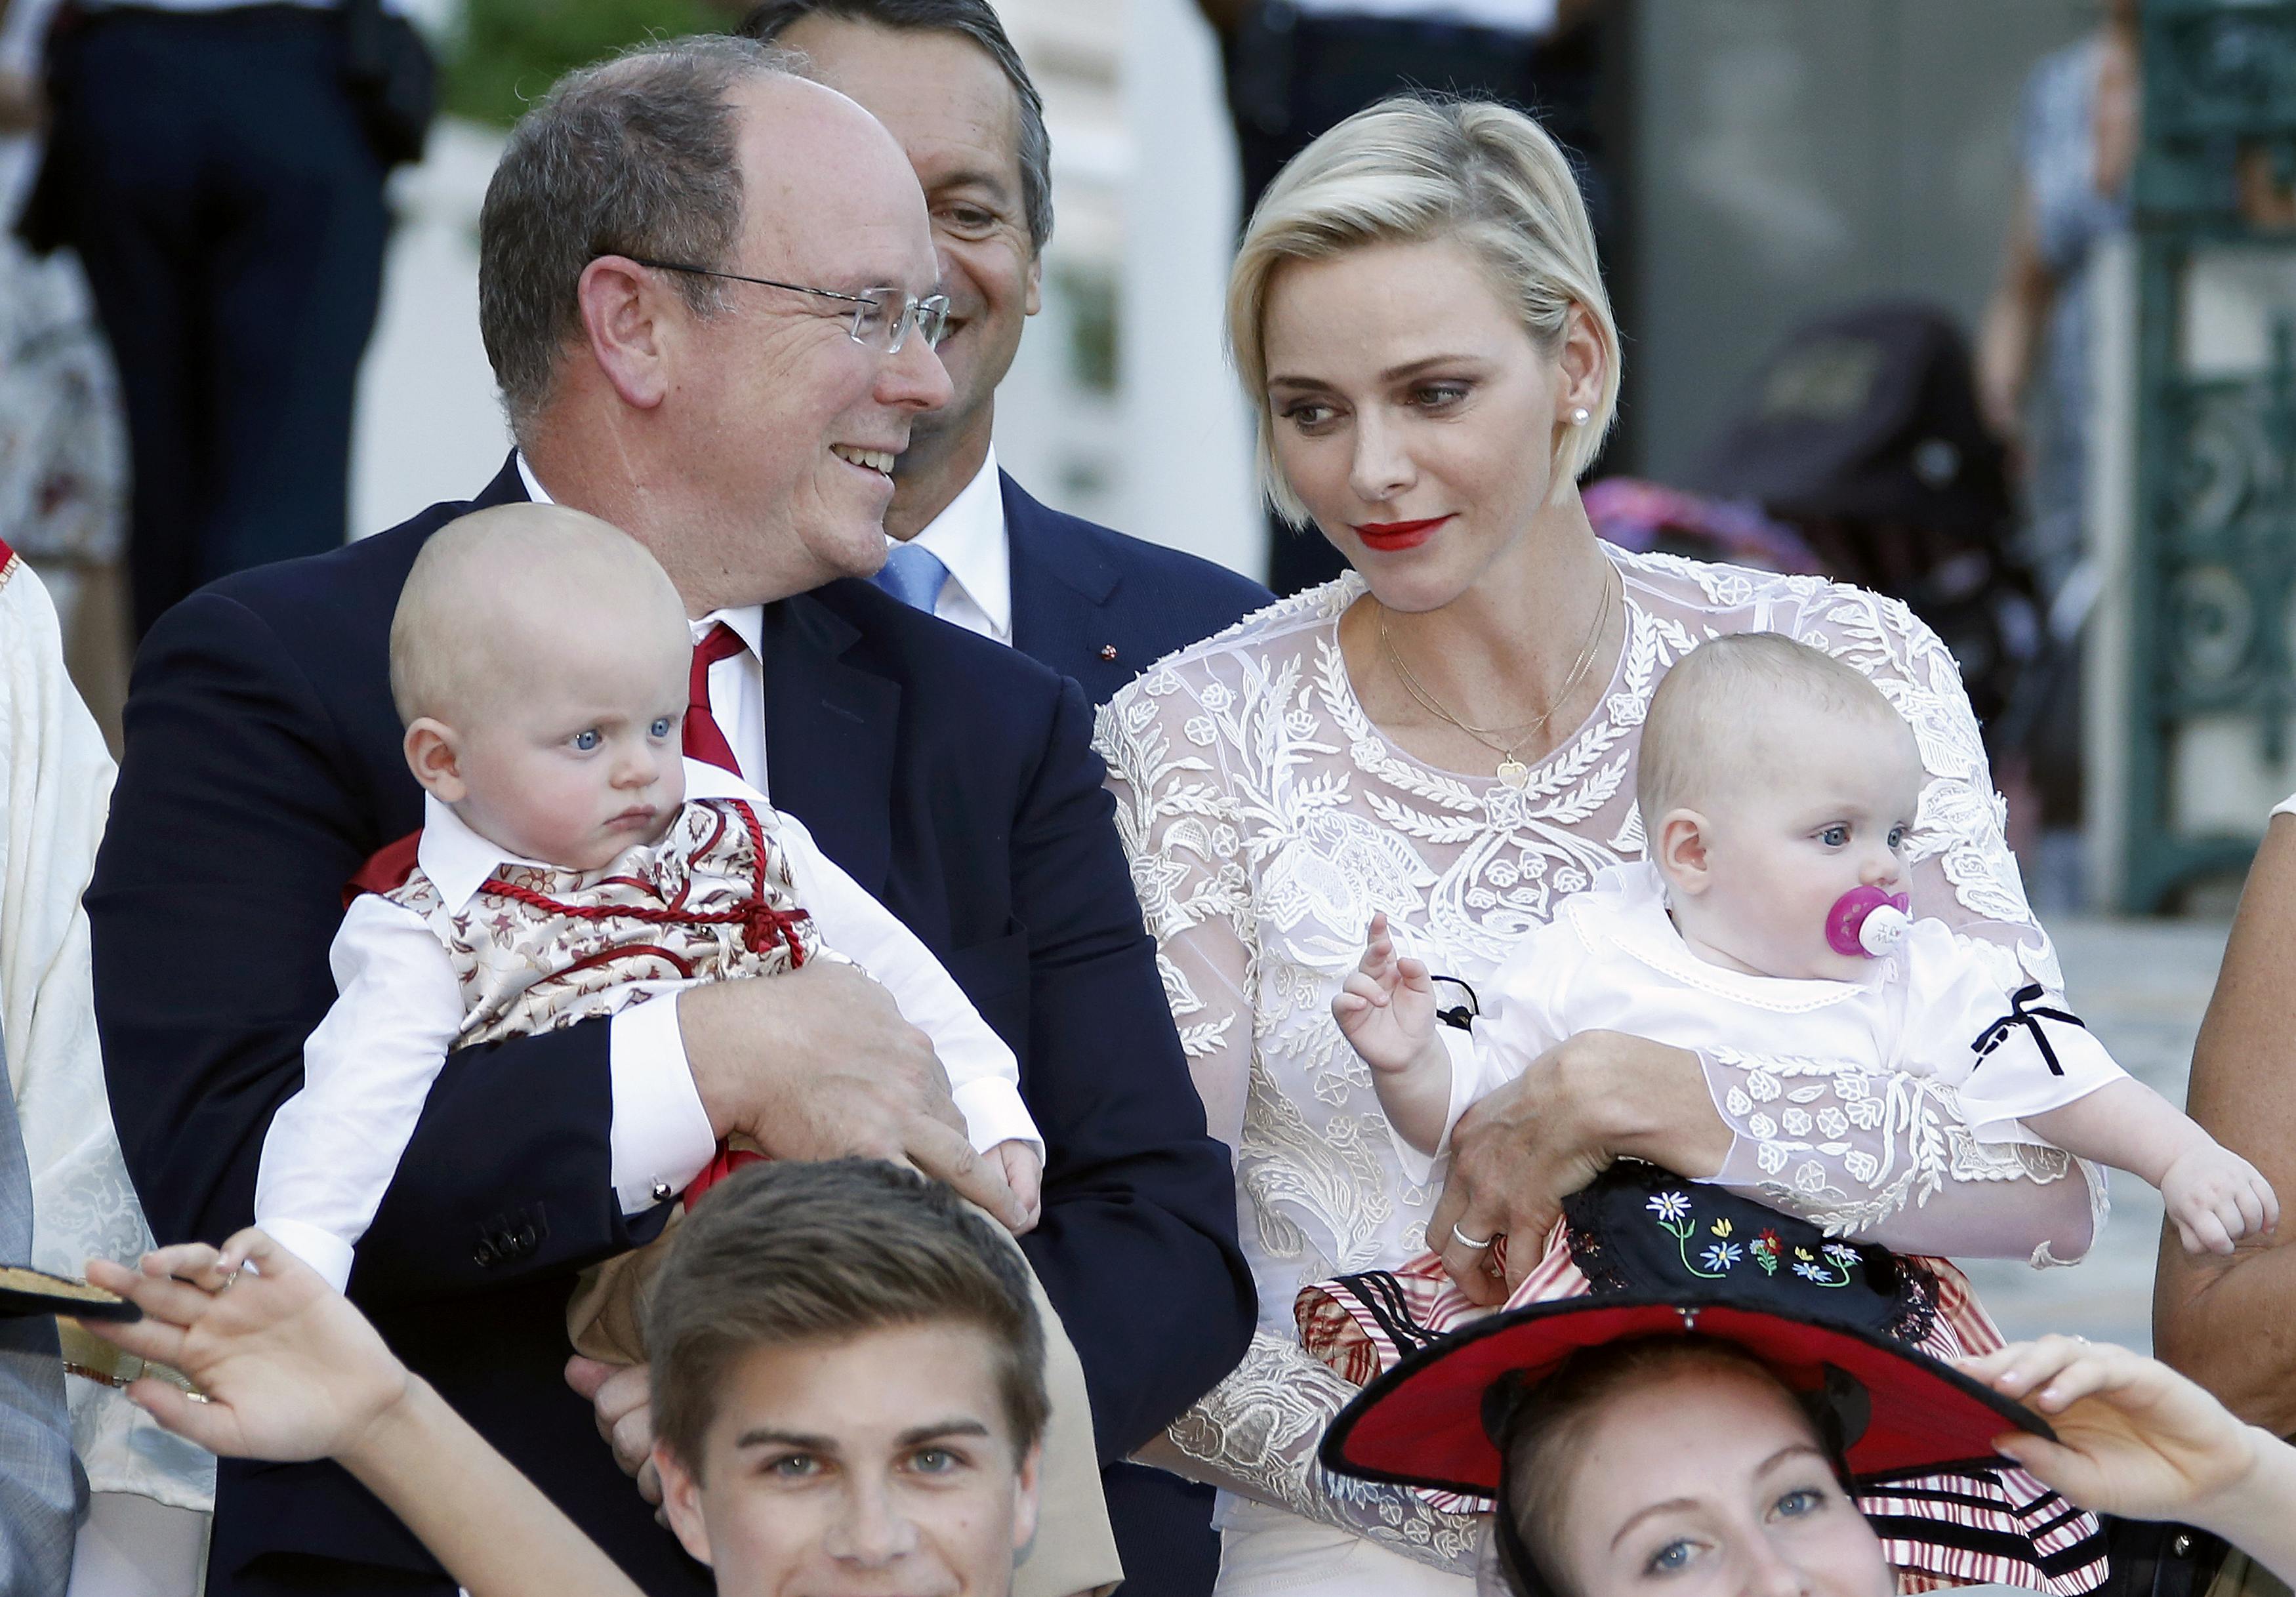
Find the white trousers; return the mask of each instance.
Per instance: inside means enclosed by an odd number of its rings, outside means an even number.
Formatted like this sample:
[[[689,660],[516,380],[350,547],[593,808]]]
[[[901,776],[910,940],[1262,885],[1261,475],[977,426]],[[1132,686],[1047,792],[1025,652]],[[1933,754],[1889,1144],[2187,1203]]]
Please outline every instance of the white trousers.
[[[1411,1560],[1371,1541],[1261,1505],[1237,1503],[1228,1509],[1222,1531],[1222,1561],[1214,1597],[1273,1597],[1279,1593],[1314,1593],[1316,1597],[1475,1597],[1475,1581]]]

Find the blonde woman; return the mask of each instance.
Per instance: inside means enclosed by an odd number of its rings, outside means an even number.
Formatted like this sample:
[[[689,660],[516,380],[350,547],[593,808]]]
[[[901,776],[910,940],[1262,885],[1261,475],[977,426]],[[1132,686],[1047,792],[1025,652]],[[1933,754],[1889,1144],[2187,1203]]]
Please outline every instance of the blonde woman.
[[[1230,290],[1232,353],[1259,420],[1261,467],[1276,508],[1333,542],[1354,570],[1161,663],[1103,710],[1099,734],[1144,905],[1211,1127],[1235,1150],[1243,1242],[1258,1278],[1261,1331],[1243,1365],[1174,1426],[1155,1461],[1224,1487],[1222,1593],[1464,1593],[1478,1528],[1401,1490],[1325,1477],[1313,1448],[1351,1388],[1299,1350],[1292,1309],[1298,1289],[1329,1274],[1394,1266],[1431,1245],[1471,1290],[1500,1296],[1490,1243],[1511,1233],[1514,1269],[1534,1263],[1559,1200],[1615,1155],[1635,1155],[1911,1252],[2069,1261],[2085,1251],[2103,1211],[2102,1179],[2052,1150],[1978,1142],[1949,1093],[1922,1079],[1853,1073],[1817,1061],[1696,1055],[1604,1032],[1574,1037],[1461,1126],[1448,1167],[1422,1183],[1398,1160],[1364,1069],[1333,1025],[1329,1004],[1380,912],[1462,1003],[1517,938],[1607,865],[1644,851],[1633,797],[1637,729],[1659,677],[1703,636],[1772,628],[1816,644],[1868,674],[1915,730],[1928,777],[1909,850],[1916,909],[1988,944],[2006,985],[2062,986],[2052,948],[2026,907],[1959,673],[1939,641],[1897,602],[1824,582],[1620,552],[1594,537],[1575,486],[1613,416],[1620,354],[1585,212],[1562,152],[1531,120],[1497,106],[1400,100],[1361,112],[1305,151],[1268,191],[1245,233]]]

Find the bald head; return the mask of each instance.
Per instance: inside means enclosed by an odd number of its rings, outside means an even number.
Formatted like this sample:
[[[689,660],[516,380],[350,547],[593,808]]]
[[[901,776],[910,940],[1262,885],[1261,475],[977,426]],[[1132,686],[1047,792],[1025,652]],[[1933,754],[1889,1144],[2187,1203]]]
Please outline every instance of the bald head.
[[[598,518],[557,505],[519,504],[478,511],[447,524],[423,544],[402,590],[390,633],[390,678],[395,705],[404,724],[426,717],[458,725],[520,686],[542,659],[605,627],[622,632],[652,631],[670,648],[685,648],[688,639],[685,606],[662,568],[638,541]]]
[[[1653,828],[1677,806],[1699,808],[1719,801],[1736,783],[1775,777],[1773,739],[1783,733],[1799,738],[1824,738],[1824,724],[1847,716],[1898,732],[1910,742],[1911,731],[1872,681],[1851,666],[1779,633],[1730,634],[1702,643],[1674,666],[1655,689],[1644,725],[1637,759],[1637,799],[1645,827]]]

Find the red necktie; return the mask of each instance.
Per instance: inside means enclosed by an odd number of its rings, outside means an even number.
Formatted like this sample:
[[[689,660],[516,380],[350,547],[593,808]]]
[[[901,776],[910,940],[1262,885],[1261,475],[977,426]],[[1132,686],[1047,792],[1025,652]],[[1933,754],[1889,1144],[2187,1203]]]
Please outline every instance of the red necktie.
[[[721,621],[694,647],[689,681],[689,704],[683,732],[683,751],[686,756],[718,766],[739,776],[740,767],[730,742],[711,713],[708,683],[710,667],[717,662],[743,653],[748,646],[733,629]]]
[[[694,647],[689,681],[689,704],[683,732],[683,750],[686,757],[710,763],[739,776],[739,766],[729,741],[711,712],[708,684],[709,671],[716,662],[743,653],[748,647],[734,630],[721,621]],[[689,1208],[707,1190],[745,1164],[757,1160],[761,1156],[750,1151],[732,1149],[721,1142],[712,1158],[685,1191],[682,1198]]]

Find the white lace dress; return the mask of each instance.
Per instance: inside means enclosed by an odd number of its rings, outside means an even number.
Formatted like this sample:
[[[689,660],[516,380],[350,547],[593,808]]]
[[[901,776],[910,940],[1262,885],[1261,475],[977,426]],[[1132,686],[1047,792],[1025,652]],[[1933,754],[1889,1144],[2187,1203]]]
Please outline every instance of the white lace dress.
[[[1354,574],[1272,607],[1153,667],[1102,710],[1097,737],[1169,1000],[1214,1131],[1235,1148],[1242,1237],[1259,1292],[1259,1333],[1240,1369],[1175,1425],[1170,1438],[1222,1485],[1223,1592],[1464,1593],[1479,1530],[1472,1520],[1432,1512],[1413,1493],[1330,1478],[1313,1459],[1321,1431],[1354,1389],[1299,1347],[1292,1310],[1299,1289],[1340,1273],[1392,1268],[1422,1252],[1444,1170],[1421,1183],[1399,1163],[1364,1066],[1341,1038],[1328,1009],[1374,911],[1387,913],[1406,949],[1471,984],[1489,977],[1511,945],[1606,866],[1644,851],[1634,797],[1638,732],[1655,683],[1688,649],[1718,634],[1775,629],[1824,649],[1869,675],[1914,728],[1928,775],[1912,840],[1915,910],[1981,940],[2005,990],[2030,980],[2062,991],[2055,955],[2025,901],[1973,717],[1951,655],[1900,603],[1825,582],[1603,547],[1625,579],[1627,638],[1601,709],[1516,786],[1428,767],[1387,741],[1357,700],[1339,644],[1338,621],[1365,587]],[[2103,1175],[2051,1149],[1978,1142],[1947,1084],[1807,1061],[1717,1051],[1702,1057],[1717,1108],[1736,1134],[1720,1180],[1824,1224],[1914,1252],[2046,1258],[2046,1238],[2103,1222]]]

